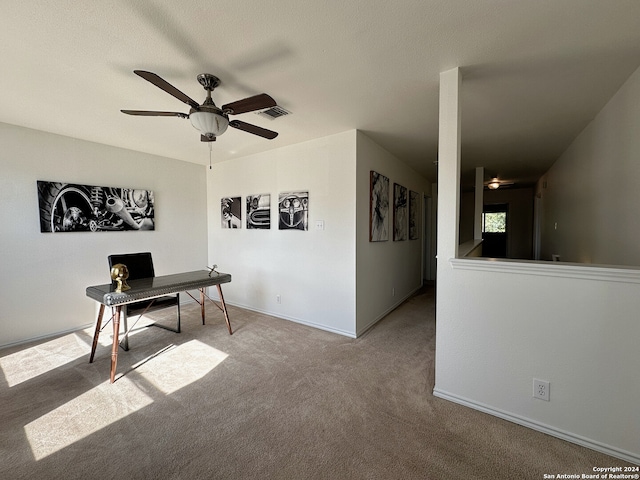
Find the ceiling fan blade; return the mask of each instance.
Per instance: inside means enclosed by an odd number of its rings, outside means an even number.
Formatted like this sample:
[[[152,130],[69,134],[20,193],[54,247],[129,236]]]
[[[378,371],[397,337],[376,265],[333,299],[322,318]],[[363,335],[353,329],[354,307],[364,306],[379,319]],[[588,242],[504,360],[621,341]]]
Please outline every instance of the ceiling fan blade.
[[[216,141],[216,137],[212,137],[210,138],[204,135],[201,135],[201,142],[211,142]]]
[[[175,116],[184,118],[188,118],[188,115],[183,113],[177,112],[152,111],[128,110],[121,110],[121,112],[129,115],[146,116]]]
[[[276,106],[277,104],[274,99],[265,93],[256,95],[221,106],[223,111],[228,114],[239,114]]]
[[[273,139],[277,137],[278,133],[270,130],[259,127],[255,125],[244,122],[237,120],[233,120],[229,122],[229,126],[256,135],[269,139]]]
[[[140,70],[134,70],[134,73],[148,81],[181,101],[197,109],[200,105],[195,101],[179,90],[154,73]]]

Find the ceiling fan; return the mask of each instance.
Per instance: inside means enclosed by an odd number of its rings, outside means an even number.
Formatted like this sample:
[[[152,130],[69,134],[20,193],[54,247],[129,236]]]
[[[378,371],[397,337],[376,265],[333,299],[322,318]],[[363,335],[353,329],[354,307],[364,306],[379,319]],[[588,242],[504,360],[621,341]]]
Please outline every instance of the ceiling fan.
[[[134,73],[158,87],[191,107],[189,113],[159,111],[121,110],[124,114],[143,116],[173,116],[189,119],[194,127],[201,132],[201,142],[211,142],[226,131],[228,126],[271,140],[277,137],[278,133],[261,127],[238,120],[229,120],[229,115],[235,115],[276,106],[275,100],[265,93],[260,94],[230,103],[218,108],[211,98],[211,92],[220,84],[220,80],[216,76],[204,73],[197,76],[198,82],[203,86],[207,93],[207,97],[201,105],[154,73],[135,69]]]
[[[514,182],[502,180],[499,180],[498,177],[495,177],[489,181],[484,183],[484,185],[488,188],[492,190],[498,189],[500,187],[510,186],[514,185]]]

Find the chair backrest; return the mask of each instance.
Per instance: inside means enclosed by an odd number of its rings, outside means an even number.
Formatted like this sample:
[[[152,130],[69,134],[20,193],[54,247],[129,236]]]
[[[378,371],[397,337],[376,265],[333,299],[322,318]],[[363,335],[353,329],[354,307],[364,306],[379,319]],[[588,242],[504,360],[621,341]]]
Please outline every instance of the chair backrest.
[[[141,252],[143,253],[121,254],[117,254],[108,256],[109,268],[111,271],[112,266],[120,263],[126,265],[129,273],[128,280],[133,280],[143,278],[153,277],[155,276],[151,252]]]

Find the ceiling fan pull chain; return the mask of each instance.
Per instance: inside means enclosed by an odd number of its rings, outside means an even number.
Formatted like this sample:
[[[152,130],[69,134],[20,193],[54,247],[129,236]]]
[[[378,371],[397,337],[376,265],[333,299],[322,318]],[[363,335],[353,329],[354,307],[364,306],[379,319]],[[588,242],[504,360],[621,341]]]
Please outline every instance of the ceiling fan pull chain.
[[[209,149],[210,165],[210,171],[212,168],[211,162],[212,150],[212,143],[210,142],[208,143]]]

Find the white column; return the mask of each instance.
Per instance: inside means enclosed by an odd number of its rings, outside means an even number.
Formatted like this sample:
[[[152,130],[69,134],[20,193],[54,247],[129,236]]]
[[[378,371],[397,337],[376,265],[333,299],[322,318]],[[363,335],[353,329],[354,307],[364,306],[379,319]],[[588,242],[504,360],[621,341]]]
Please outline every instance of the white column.
[[[460,97],[461,77],[460,68],[456,68],[440,73],[439,137],[438,168],[438,190],[437,255],[438,275],[442,269],[447,268],[449,259],[457,256],[458,248],[459,206],[461,125],[460,120]]]
[[[451,371],[451,356],[455,348],[455,337],[452,333],[455,324],[453,312],[454,306],[459,300],[459,292],[455,280],[454,271],[448,260],[457,256],[459,240],[458,228],[459,224],[460,150],[461,141],[460,126],[460,98],[461,76],[459,68],[440,73],[439,149],[438,158],[437,260],[436,293],[436,320],[438,327],[436,338],[435,381],[435,390],[443,388],[442,384],[456,374]]]
[[[482,222],[483,204],[484,182],[484,167],[476,167],[475,192],[475,205],[474,228],[474,239],[477,240],[482,238]]]

